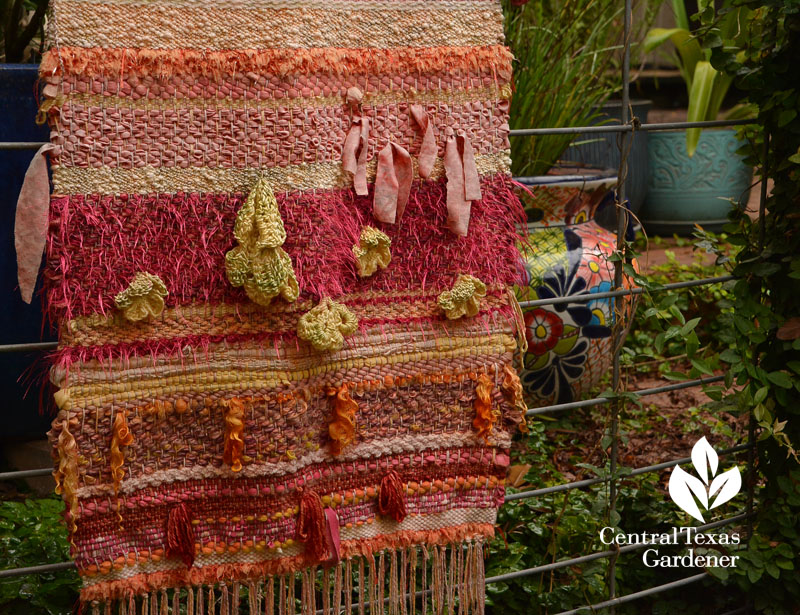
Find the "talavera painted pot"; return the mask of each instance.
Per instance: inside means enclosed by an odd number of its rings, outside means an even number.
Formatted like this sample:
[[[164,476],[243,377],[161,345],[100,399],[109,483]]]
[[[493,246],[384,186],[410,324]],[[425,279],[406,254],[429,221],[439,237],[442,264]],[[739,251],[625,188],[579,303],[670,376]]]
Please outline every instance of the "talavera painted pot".
[[[519,179],[531,192],[521,195],[528,211],[527,240],[520,248],[528,283],[516,290],[519,301],[559,297],[583,298],[587,300],[523,309],[528,350],[525,356],[521,380],[531,406],[572,402],[598,383],[611,365],[612,331],[615,316],[613,299],[591,299],[592,294],[610,291],[615,270],[608,259],[616,248],[616,235],[595,223],[594,214],[606,207],[613,207],[616,178],[612,171],[595,175],[578,174]]]
[[[690,235],[696,222],[707,230],[718,232],[727,220],[727,216],[734,205],[744,206],[748,200],[752,178],[752,168],[745,165],[737,151],[741,144],[734,129],[703,130],[694,157],[688,158],[685,131],[656,131],[649,134],[648,157],[650,177],[646,201],[639,215],[645,228],[651,234],[677,234]]]

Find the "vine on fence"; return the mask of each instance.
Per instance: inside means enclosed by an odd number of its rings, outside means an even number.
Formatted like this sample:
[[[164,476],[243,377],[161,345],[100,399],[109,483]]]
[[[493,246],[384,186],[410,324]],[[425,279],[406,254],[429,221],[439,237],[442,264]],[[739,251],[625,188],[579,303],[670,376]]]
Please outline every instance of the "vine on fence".
[[[766,170],[766,176],[774,182],[766,207],[763,228],[741,211],[735,212],[726,230],[741,249],[736,258],[734,273],[739,278],[734,289],[733,325],[738,333],[736,347],[723,353],[721,358],[729,363],[728,382],[736,391],[725,400],[732,408],[751,413],[758,440],[756,467],[756,515],[748,548],[741,553],[741,567],[712,571],[726,583],[735,583],[751,597],[758,612],[779,614],[797,613],[800,602],[800,531],[797,521],[800,515],[800,291],[800,94],[800,73],[796,70],[800,51],[800,4],[795,0],[729,0],[725,11],[741,7],[752,11],[740,48],[724,47],[717,33],[712,2],[700,0],[697,18],[700,22],[703,41],[712,51],[713,66],[737,77],[737,85],[759,109],[758,120],[764,130],[745,129],[750,144],[742,148],[750,163]]]

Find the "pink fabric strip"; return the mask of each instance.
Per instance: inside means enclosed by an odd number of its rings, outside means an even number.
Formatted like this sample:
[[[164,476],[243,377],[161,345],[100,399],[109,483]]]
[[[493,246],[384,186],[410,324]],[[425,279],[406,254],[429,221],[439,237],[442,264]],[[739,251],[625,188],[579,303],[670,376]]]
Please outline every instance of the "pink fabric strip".
[[[366,171],[370,122],[368,118],[362,116],[353,118],[353,122],[345,141],[342,156],[344,170],[353,174],[355,191],[357,195],[364,196],[368,194]]]
[[[381,151],[378,156],[373,207],[374,216],[379,221],[392,224],[398,222],[402,216],[409,198],[413,176],[413,167],[411,157],[403,147],[390,142]]]
[[[431,174],[437,155],[437,147],[432,123],[427,113],[424,109],[422,105],[411,105],[410,112],[412,117],[419,128],[424,134],[423,139],[418,157],[419,168],[419,172],[422,177],[427,179]]]
[[[327,528],[326,536],[328,545],[328,550],[331,556],[327,563],[333,564],[338,563],[341,559],[341,545],[338,516],[334,509],[328,507],[324,509]]]
[[[471,146],[467,137],[457,136],[453,130],[448,127],[445,150],[444,165],[447,182],[447,198],[448,228],[455,234],[463,237],[467,235],[470,220],[471,202],[475,197],[476,192],[475,188],[478,178]],[[477,193],[480,199],[480,190],[478,186]]]
[[[19,288],[24,302],[31,303],[37,277],[45,247],[48,227],[48,210],[50,191],[47,167],[46,153],[57,147],[49,143],[42,146],[34,156],[26,173],[17,204],[15,223],[15,245],[17,257]]]

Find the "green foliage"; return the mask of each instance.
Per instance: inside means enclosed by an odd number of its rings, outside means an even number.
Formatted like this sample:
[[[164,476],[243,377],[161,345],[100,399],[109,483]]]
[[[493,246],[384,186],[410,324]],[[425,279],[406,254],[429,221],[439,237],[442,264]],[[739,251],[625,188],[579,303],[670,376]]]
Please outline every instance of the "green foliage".
[[[66,528],[61,522],[64,504],[60,499],[51,498],[16,502],[12,501],[0,502],[0,559],[3,563],[3,568],[12,568],[32,566],[48,562],[66,561],[69,557],[69,547]],[[9,578],[0,580],[0,612],[9,615],[67,615],[71,613],[76,602],[79,583],[77,573],[73,570]]]
[[[661,376],[670,380],[686,380],[710,375],[721,368],[720,354],[728,350],[736,340],[732,330],[732,313],[731,290],[733,282],[719,283],[708,286],[689,287],[669,292],[658,292],[665,284],[726,275],[729,271],[726,266],[736,248],[728,243],[725,236],[719,236],[697,229],[692,263],[686,264],[679,262],[673,251],[665,250],[667,263],[653,267],[647,276],[635,275],[637,283],[648,291],[639,297],[633,327],[621,352],[621,364],[632,371],[648,372],[655,368]],[[713,398],[721,396],[721,387],[707,387],[706,393]],[[643,267],[647,255],[637,254]],[[676,238],[679,248],[688,242]],[[657,238],[652,242],[656,245],[663,241]]]
[[[750,128],[751,143],[742,148],[750,163],[766,167],[768,176],[774,183],[761,227],[741,211],[734,211],[726,229],[732,241],[741,246],[733,272],[739,278],[733,292],[733,325],[737,334],[735,346],[726,357],[731,363],[728,380],[736,385],[736,392],[725,399],[730,408],[751,412],[758,438],[757,469],[762,487],[757,491],[755,529],[741,566],[722,581],[742,588],[753,597],[757,610],[766,613],[789,613],[800,604],[800,538],[797,521],[800,516],[800,460],[800,292],[800,226],[797,205],[800,201],[800,75],[796,69],[800,51],[800,6],[796,0],[728,1],[720,16],[745,8],[753,13],[734,46],[719,36],[719,19],[701,5],[702,38],[711,50],[711,62],[719,70],[735,77],[737,86],[747,94],[748,101],[758,107],[758,120],[770,136],[765,159],[763,135]]]
[[[678,27],[674,28],[655,28],[649,31],[644,42],[645,51],[652,51],[668,41],[673,43],[677,54],[669,53],[665,55],[680,71],[687,88],[688,98],[687,121],[709,121],[717,119],[723,101],[733,81],[733,77],[714,68],[710,61],[712,51],[710,47],[702,46],[691,32],[683,0],[673,0],[673,9]],[[715,35],[722,45],[736,45],[736,39],[742,36],[751,12],[744,8],[728,11],[718,18],[715,14],[713,3],[701,3],[705,14],[716,23]],[[696,150],[702,128],[691,128],[686,131],[687,147],[688,156],[692,157]]]
[[[513,0],[503,0],[506,39],[515,57],[514,81],[515,93],[511,103],[510,122],[511,129],[579,126],[588,124],[597,114],[597,107],[621,88],[618,71],[613,69],[620,58],[623,6],[616,0],[545,0],[531,1],[521,5]],[[513,139],[511,144],[514,175],[539,175],[545,173],[558,159],[575,135],[548,135]],[[662,0],[646,2],[642,12],[643,18],[636,25],[642,29],[652,21]]]
[[[5,62],[14,63],[26,60],[26,52],[34,37],[43,38],[43,25],[49,0],[0,0],[0,17],[2,25],[1,29],[4,57]]]

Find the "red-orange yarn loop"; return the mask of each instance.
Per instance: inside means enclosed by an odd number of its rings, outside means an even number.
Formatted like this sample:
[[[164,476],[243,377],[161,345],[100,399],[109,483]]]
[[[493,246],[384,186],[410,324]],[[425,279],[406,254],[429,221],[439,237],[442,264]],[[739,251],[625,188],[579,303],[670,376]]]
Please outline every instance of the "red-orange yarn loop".
[[[233,398],[227,401],[227,407],[225,413],[225,444],[223,454],[223,461],[230,466],[233,472],[239,472],[242,468],[242,459],[244,451],[244,442],[242,438],[242,434],[244,429],[244,404],[241,399]]]
[[[169,509],[166,531],[166,556],[178,558],[189,568],[193,565],[195,557],[195,538],[188,506],[183,502]]]
[[[334,456],[340,455],[345,447],[352,443],[355,439],[355,415],[358,408],[357,404],[350,396],[347,384],[344,384],[338,388],[330,387],[327,392],[332,399],[332,407],[333,411],[331,420],[328,426],[328,432],[331,439],[330,453]]]
[[[493,385],[492,379],[486,374],[480,374],[477,379],[476,394],[476,399],[474,405],[476,412],[476,416],[473,422],[473,427],[477,432],[477,436],[481,438],[488,443],[488,437],[492,430],[497,418],[492,409],[491,400]]]
[[[114,494],[118,493],[120,484],[124,478],[125,472],[123,468],[124,462],[124,454],[120,447],[132,445],[134,437],[129,428],[125,411],[121,411],[116,414],[113,425],[110,452],[111,475],[113,480]]]
[[[321,498],[314,490],[305,490],[302,494],[299,506],[299,512],[296,524],[296,539],[303,542],[305,546],[305,553],[315,561],[322,561],[326,558],[328,553],[325,517]]]
[[[403,484],[397,472],[393,470],[389,470],[383,477],[381,481],[378,502],[378,510],[381,515],[389,517],[398,522],[402,522],[405,518],[407,514],[405,502]]]

